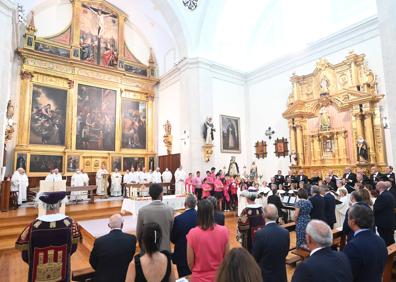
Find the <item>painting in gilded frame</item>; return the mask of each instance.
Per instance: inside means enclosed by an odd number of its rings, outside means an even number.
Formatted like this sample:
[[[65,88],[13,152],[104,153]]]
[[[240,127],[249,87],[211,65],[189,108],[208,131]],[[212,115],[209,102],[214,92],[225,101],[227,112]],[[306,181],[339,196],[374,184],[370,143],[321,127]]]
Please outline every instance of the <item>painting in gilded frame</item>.
[[[132,166],[135,170],[137,170],[138,167],[141,168],[145,167],[145,158],[143,157],[124,157],[123,160],[123,171],[130,170]]]
[[[29,164],[30,169],[30,173],[46,172],[50,172],[52,170],[56,168],[58,168],[61,173],[63,170],[63,156],[53,155],[30,155],[30,166]]]
[[[67,172],[74,172],[78,169],[80,168],[80,156],[78,155],[71,155],[67,156]]]
[[[147,107],[145,102],[139,101],[123,98],[122,101],[122,148],[133,149],[146,149],[146,129],[147,131],[146,124],[147,121],[146,116],[146,111]]]
[[[65,133],[67,98],[67,90],[38,85],[33,85],[31,114],[30,121],[30,144],[56,145],[61,146],[65,146]]]
[[[241,153],[240,140],[240,118],[222,115],[220,117],[220,122],[221,132],[220,136],[221,140],[221,152],[226,153]]]
[[[16,169],[21,168],[22,168],[26,171],[27,158],[27,154],[25,153],[18,153],[16,159]]]
[[[114,171],[115,171],[116,167],[119,171],[121,171],[122,157],[120,156],[113,156],[111,159],[111,170]]]
[[[78,87],[77,115],[76,150],[97,150],[114,151],[115,149],[116,107],[116,91],[97,87],[79,84]]]

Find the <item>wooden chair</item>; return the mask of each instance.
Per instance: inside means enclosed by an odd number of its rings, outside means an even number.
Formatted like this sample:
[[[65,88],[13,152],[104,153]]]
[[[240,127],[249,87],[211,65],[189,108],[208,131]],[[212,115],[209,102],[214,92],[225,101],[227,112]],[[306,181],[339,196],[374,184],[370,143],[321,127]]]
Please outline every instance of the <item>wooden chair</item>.
[[[396,243],[393,244],[387,247],[388,252],[388,256],[386,264],[384,269],[383,276],[383,282],[389,282],[393,281],[392,278],[392,273],[394,262],[394,258],[396,254]]]

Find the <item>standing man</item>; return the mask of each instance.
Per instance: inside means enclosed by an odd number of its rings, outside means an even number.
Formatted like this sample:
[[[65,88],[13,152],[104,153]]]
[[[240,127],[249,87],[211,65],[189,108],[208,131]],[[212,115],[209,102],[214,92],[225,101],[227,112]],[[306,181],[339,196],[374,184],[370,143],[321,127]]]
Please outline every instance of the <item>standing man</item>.
[[[376,190],[380,193],[376,200],[374,204],[374,209],[375,223],[378,232],[381,238],[383,238],[387,246],[391,245],[391,244],[395,243],[394,236],[395,215],[394,214],[395,199],[392,194],[388,191],[388,187],[387,183],[383,181],[379,181],[376,186]]]
[[[81,173],[80,169],[76,169],[75,173],[72,175],[71,180],[71,187],[76,187],[85,186],[85,178],[84,174]],[[70,195],[70,199],[71,201],[75,200],[77,202],[80,200],[82,200],[82,196],[85,191],[72,191]]]
[[[186,173],[183,169],[181,165],[180,165],[178,169],[175,172],[175,195],[178,195],[185,194],[185,185]]]
[[[310,214],[311,219],[316,219],[320,220],[325,221],[325,204],[324,199],[320,192],[320,190],[318,186],[312,186],[312,195],[314,195],[308,199],[311,203],[313,207]]]
[[[98,282],[105,282],[109,281],[120,282],[124,282],[129,264],[133,258],[136,250],[136,236],[122,232],[124,220],[120,214],[115,214],[110,217],[108,226],[111,230],[108,234],[96,239],[91,253],[89,261],[93,269],[95,269],[95,276],[94,280]]]
[[[142,249],[141,239],[143,227],[145,224],[154,222],[160,225],[162,232],[162,237],[160,245],[160,250],[165,250],[170,252],[170,236],[173,224],[173,209],[167,205],[162,202],[163,194],[163,187],[159,184],[151,184],[149,188],[149,194],[152,199],[151,203],[145,206],[140,209],[138,214],[136,230],[137,238]]]
[[[195,193],[199,201],[200,200],[202,199],[202,180],[200,176],[200,171],[198,171],[197,170],[196,175],[193,179],[193,184],[195,188]]]
[[[51,173],[46,176],[45,181],[51,182],[55,182],[62,181],[62,176],[59,172],[58,168],[56,168],[52,170]]]
[[[302,181],[305,183],[303,184],[307,184],[308,182],[308,178],[305,174],[304,176],[304,172],[303,170],[299,170],[298,175],[299,176],[295,177],[295,182],[298,183]]]
[[[329,226],[332,230],[337,220],[336,221],[335,209],[336,205],[335,198],[327,185],[324,185],[320,187],[321,192],[324,196],[323,195],[324,203],[324,211],[325,221]]]
[[[22,202],[27,201],[27,188],[29,184],[29,181],[24,169],[20,167],[13,174],[11,180],[11,191],[16,192],[18,192],[18,205],[22,205]]]
[[[328,225],[324,222],[319,220],[311,220],[306,227],[306,237],[307,245],[310,251],[310,257],[301,262],[297,267],[292,278],[292,282],[349,282],[353,281],[352,273],[350,264],[346,255],[341,252],[331,250],[331,246],[333,242],[333,238],[332,231]]]
[[[108,172],[106,169],[104,164],[102,164],[100,169],[97,171],[96,176],[96,184],[97,188],[96,190],[96,194],[102,196],[107,196],[108,180],[107,181]]]
[[[343,179],[345,179],[345,187],[348,191],[352,190],[357,180],[356,174],[352,172],[351,168],[350,167],[346,167],[345,170],[345,172],[343,176]]]
[[[333,189],[331,190],[335,190],[337,189],[336,184],[336,182],[338,178],[335,174],[334,176],[334,172],[333,170],[329,170],[328,175],[329,179],[329,183],[327,184]]]
[[[278,211],[276,206],[272,204],[268,204],[264,209],[264,215],[266,223],[264,228],[256,232],[252,254],[261,268],[263,281],[268,282],[287,282],[286,267],[285,261],[289,251],[290,239],[289,231],[280,226],[276,222],[278,219]]]
[[[170,183],[172,180],[173,176],[171,172],[167,167],[163,173],[162,172],[162,177],[163,183]]]
[[[60,213],[61,202],[66,196],[66,192],[44,192],[39,197],[39,204],[44,206],[47,215],[40,216],[27,226],[16,241],[16,248],[22,251],[22,258],[29,266],[28,281],[70,281],[70,257],[76,250],[80,234],[77,223],[70,218]]]
[[[377,183],[380,181],[384,180],[384,176],[379,172],[378,167],[374,166],[372,168],[371,166],[371,171],[370,180],[372,187],[376,187]]]
[[[349,241],[343,251],[349,259],[352,269],[354,281],[365,282],[381,282],[384,269],[387,259],[387,249],[384,240],[375,234],[372,230],[374,223],[374,215],[372,210],[368,206],[360,204],[356,204],[349,209],[348,218],[348,225],[354,234],[353,239]]]
[[[119,173],[118,168],[115,168],[115,170],[111,175],[111,182],[110,195],[113,196],[121,196],[122,194],[122,185],[121,187],[122,180],[122,176],[120,172]]]
[[[186,236],[192,228],[196,227],[197,223],[197,212],[195,209],[197,200],[193,194],[188,194],[185,200],[185,212],[175,217],[171,235],[171,241],[175,246],[173,255],[172,260],[177,267],[179,277],[183,277],[191,274],[187,261],[187,241]]]
[[[275,184],[277,185],[277,189],[279,189],[279,185],[284,185],[285,181],[285,179],[283,175],[282,176],[282,171],[280,170],[278,170],[277,175],[274,176],[275,180]]]
[[[157,170],[153,172],[152,175],[152,183],[162,183],[162,181],[160,169],[158,166],[156,169]]]

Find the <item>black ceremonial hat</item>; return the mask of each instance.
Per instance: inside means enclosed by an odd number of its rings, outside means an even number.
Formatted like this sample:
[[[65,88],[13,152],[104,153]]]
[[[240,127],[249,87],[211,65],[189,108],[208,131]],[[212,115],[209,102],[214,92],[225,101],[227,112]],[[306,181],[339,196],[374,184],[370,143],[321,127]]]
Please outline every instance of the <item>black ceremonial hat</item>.
[[[39,198],[41,201],[47,204],[55,204],[59,202],[65,198],[66,194],[66,192],[64,191],[59,191],[57,192],[44,192]]]

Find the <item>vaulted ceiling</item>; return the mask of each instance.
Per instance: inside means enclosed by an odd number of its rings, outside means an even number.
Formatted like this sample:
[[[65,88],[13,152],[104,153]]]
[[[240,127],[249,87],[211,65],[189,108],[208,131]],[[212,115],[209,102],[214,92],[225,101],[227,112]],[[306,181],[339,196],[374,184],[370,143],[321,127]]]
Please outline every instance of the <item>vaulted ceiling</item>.
[[[376,0],[265,0],[198,0],[198,7],[194,10],[190,10],[183,5],[183,0],[107,0],[128,14],[131,28],[137,29],[154,51],[162,74],[165,73],[184,57],[202,57],[240,71],[250,71],[284,55],[302,50],[311,43],[367,18],[376,15]],[[15,0],[23,5],[26,11],[43,9],[52,5],[67,4],[70,0]]]

